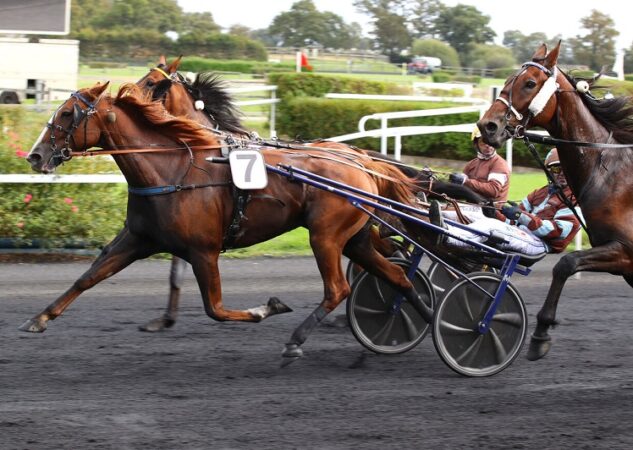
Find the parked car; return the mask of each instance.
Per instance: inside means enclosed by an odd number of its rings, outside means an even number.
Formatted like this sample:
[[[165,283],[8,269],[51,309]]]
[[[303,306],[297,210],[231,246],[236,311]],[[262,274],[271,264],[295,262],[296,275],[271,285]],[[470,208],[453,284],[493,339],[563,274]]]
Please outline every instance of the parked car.
[[[414,57],[411,61],[407,66],[407,72],[410,74],[419,74],[417,73],[426,74],[431,73],[435,70],[441,68],[441,59],[434,57]]]

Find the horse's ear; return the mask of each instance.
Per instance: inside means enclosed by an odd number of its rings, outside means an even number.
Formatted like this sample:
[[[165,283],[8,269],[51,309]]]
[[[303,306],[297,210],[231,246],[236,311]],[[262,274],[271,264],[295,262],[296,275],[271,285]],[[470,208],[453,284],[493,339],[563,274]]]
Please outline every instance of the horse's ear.
[[[547,52],[547,46],[544,42],[535,52],[532,57],[533,62],[539,62],[543,61],[546,56]]]
[[[167,64],[165,55],[161,55],[159,59],[158,66],[166,66]]]
[[[89,90],[90,94],[96,98],[100,97],[102,93],[106,90],[109,85],[110,81],[106,81],[104,84],[98,83]]]
[[[175,73],[177,71],[181,61],[182,57],[182,55],[181,55],[169,65],[168,68],[167,72],[171,74],[171,73]]]
[[[549,52],[546,57],[543,65],[549,69],[552,70],[556,65],[560,50],[561,41],[559,39],[559,41],[556,47]]]

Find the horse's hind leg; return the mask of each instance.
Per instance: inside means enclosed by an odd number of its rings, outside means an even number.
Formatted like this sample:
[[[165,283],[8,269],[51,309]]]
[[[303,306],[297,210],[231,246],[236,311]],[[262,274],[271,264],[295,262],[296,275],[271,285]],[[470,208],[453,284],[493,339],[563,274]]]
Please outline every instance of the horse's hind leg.
[[[170,273],[170,291],[167,308],[165,312],[162,316],[152,320],[139,327],[140,330],[150,332],[160,331],[173,326],[177,318],[181,288],[187,263],[186,261],[173,255]]]
[[[190,261],[197,281],[200,289],[206,313],[210,317],[219,321],[235,321],[258,322],[272,315],[293,311],[275,297],[270,298],[267,304],[262,306],[245,310],[233,310],[225,309],[223,305],[222,298],[220,276],[218,265],[219,250],[212,251],[199,251],[193,252],[190,256]]]
[[[80,278],[76,280],[72,287],[65,292],[39,314],[28,320],[18,328],[22,331],[31,332],[42,332],[46,330],[48,321],[56,318],[83,292],[105,279],[115,274],[136,260],[150,255],[155,252],[153,246],[142,239],[136,237],[125,227],[112,242],[107,245],[92,265]]]
[[[604,245],[581,251],[572,252],[562,257],[553,268],[553,278],[545,301],[537,316],[537,325],[531,340],[527,356],[528,360],[536,360],[545,356],[551,348],[551,338],[548,333],[549,328],[557,323],[556,318],[557,305],[565,283],[568,278],[575,273],[583,271],[620,273],[633,271],[633,262],[626,252],[624,246],[618,242],[611,242]]]

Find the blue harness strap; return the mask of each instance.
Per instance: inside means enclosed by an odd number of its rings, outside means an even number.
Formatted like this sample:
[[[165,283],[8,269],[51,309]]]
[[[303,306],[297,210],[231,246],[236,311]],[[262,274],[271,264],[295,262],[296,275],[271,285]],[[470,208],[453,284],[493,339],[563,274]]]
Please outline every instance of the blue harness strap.
[[[128,192],[135,195],[142,196],[152,196],[157,195],[168,194],[176,192],[182,190],[182,186],[176,185],[166,185],[168,186],[148,187],[136,187],[128,186]]]

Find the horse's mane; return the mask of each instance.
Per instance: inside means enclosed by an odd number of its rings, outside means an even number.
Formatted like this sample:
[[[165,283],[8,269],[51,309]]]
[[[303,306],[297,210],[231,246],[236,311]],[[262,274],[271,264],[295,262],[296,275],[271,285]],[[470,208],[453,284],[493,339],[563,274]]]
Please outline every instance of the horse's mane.
[[[633,143],[633,121],[631,118],[633,114],[633,98],[625,96],[617,97],[610,99],[598,99],[587,93],[588,94],[581,94],[582,101],[596,119],[612,133],[614,138],[619,142],[624,143]],[[576,87],[577,79],[561,70],[560,71],[571,84]]]
[[[175,117],[168,113],[163,104],[159,101],[152,100],[152,93],[144,91],[136,85],[131,83],[126,83],[121,86],[114,101],[115,105],[132,113],[136,117],[141,117],[163,134],[168,134],[172,137],[188,142],[196,141],[197,142],[209,143],[211,137],[207,130],[194,121],[181,117]],[[141,111],[140,115],[137,110]]]
[[[191,84],[187,84],[192,94],[196,100],[203,100],[205,107],[205,111],[217,125],[219,129],[234,133],[247,134],[247,131],[242,127],[239,110],[234,104],[232,96],[227,92],[224,81],[217,75],[211,72],[201,72],[196,77],[195,81]]]

